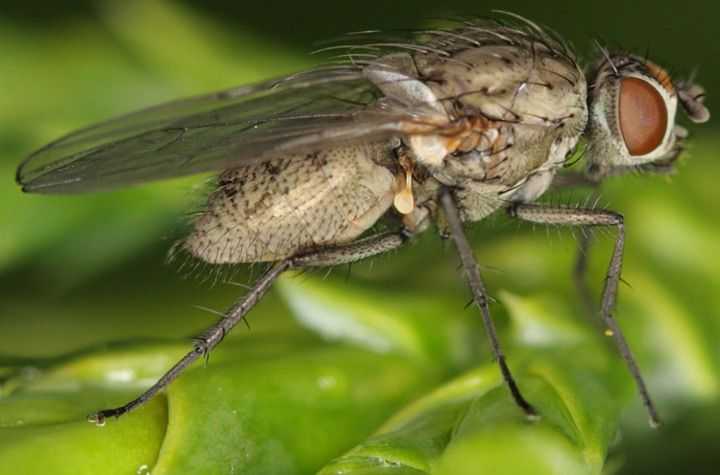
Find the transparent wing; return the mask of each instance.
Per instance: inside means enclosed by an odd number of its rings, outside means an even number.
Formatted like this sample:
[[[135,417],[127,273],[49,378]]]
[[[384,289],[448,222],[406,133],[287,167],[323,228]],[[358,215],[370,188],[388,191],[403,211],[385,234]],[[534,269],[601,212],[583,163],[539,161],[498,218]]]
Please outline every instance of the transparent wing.
[[[419,120],[416,113],[383,100],[382,95],[358,70],[338,68],[311,71],[279,80],[171,102],[133,113],[74,132],[34,152],[22,162],[17,171],[17,180],[25,191],[43,193],[71,193],[101,190],[161,179],[229,168],[311,148],[326,147],[336,143],[383,138],[397,133],[405,122]]]

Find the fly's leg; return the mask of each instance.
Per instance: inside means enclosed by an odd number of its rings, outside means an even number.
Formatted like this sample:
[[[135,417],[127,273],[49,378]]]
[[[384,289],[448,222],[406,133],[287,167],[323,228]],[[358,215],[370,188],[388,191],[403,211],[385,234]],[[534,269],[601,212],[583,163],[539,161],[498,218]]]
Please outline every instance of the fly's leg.
[[[101,426],[108,417],[119,417],[137,408],[149,400],[178,377],[190,365],[199,358],[207,355],[247,314],[261,299],[280,275],[287,270],[295,268],[338,265],[353,262],[398,248],[409,238],[409,232],[402,231],[383,234],[359,240],[344,246],[329,247],[275,263],[258,279],[243,298],[231,307],[217,323],[195,339],[195,346],[154,384],[137,398],[120,407],[102,410],[88,417],[89,421]]]
[[[598,227],[596,226],[614,227],[617,233],[614,248],[607,272],[602,297],[600,313],[609,334],[613,336],[616,345],[634,380],[643,403],[648,413],[651,426],[656,427],[660,425],[660,420],[636,361],[613,315],[615,307],[618,287],[621,276],[625,238],[624,220],[621,214],[612,211],[600,209],[586,209],[570,207],[546,206],[539,204],[517,204],[508,209],[510,215],[529,222],[552,225]]]
[[[293,265],[296,267],[322,267],[333,266],[352,263],[363,259],[385,253],[401,247],[411,236],[411,232],[404,229],[400,231],[384,233],[357,240],[349,244],[325,248],[321,250],[301,255],[293,259]]]
[[[495,326],[489,311],[488,299],[484,284],[481,278],[478,265],[471,248],[465,236],[461,220],[454,199],[446,189],[441,196],[441,202],[445,215],[449,232],[454,243],[461,261],[467,283],[472,293],[473,299],[480,309],[484,326],[490,342],[492,353],[499,366],[503,378],[515,402],[529,418],[537,418],[538,414],[534,407],[524,398],[517,385],[508,366],[498,338]]]
[[[196,339],[194,347],[154,384],[137,398],[120,407],[102,410],[89,416],[88,420],[101,426],[108,417],[119,417],[137,408],[149,400],[178,377],[189,365],[199,358],[205,355],[222,340],[227,333],[232,330],[260,300],[278,277],[286,270],[292,267],[293,263],[291,259],[287,259],[274,264],[265,274],[258,279],[243,299],[233,305],[217,323]]]

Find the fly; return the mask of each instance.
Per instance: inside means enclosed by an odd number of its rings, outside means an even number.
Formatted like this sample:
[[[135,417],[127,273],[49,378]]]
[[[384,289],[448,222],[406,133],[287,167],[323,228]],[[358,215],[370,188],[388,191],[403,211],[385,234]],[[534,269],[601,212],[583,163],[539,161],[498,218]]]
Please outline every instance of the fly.
[[[537,417],[537,411],[523,395],[507,363],[489,311],[487,293],[463,226],[503,210],[516,219],[549,225],[614,228],[616,237],[599,310],[606,333],[612,336],[633,377],[652,424],[659,425],[659,417],[634,358],[613,315],[622,266],[625,231],[622,214],[606,209],[546,205],[534,203],[551,185],[582,137],[585,141],[586,173],[569,180],[562,174],[555,183],[599,183],[607,177],[641,170],[660,172],[672,169],[687,133],[675,123],[678,103],[694,123],[709,120],[703,89],[692,81],[674,81],[663,68],[643,57],[600,49],[599,60],[583,70],[570,47],[553,33],[519,16],[507,13],[502,21],[474,20],[459,22],[450,28],[419,31],[404,41],[380,39],[375,31],[353,36],[355,44],[331,47],[345,52],[345,61],[275,80],[167,103],[76,131],[34,152],[18,167],[17,180],[25,192],[66,194],[96,191],[207,171],[219,172],[215,187],[188,235],[172,249],[211,264],[270,263],[267,270],[219,322],[195,339],[194,347],[148,390],[123,406],[99,411],[89,419],[99,424],[135,409],[177,378],[188,365],[207,354],[242,320],[283,272],[292,269],[346,264],[396,249],[434,224],[455,243],[473,299],[480,310],[493,353],[512,398],[528,417]],[[372,228],[382,218],[395,223],[393,231],[373,235]]]

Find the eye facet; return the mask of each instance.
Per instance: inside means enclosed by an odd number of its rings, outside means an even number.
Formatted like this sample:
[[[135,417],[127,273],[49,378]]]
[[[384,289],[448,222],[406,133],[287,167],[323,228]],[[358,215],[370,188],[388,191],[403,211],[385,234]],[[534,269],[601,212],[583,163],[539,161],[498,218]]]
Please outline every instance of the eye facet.
[[[665,100],[655,88],[647,81],[633,77],[626,77],[621,80],[618,108],[620,130],[627,148],[631,155],[638,156],[649,154],[661,145],[666,134],[668,122],[668,112]]]

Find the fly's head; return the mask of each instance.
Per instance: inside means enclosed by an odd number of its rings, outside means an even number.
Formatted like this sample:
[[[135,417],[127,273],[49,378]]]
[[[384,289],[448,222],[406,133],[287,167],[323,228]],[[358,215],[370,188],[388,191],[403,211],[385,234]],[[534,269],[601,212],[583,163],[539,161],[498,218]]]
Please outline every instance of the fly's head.
[[[684,128],[676,124],[676,114],[679,103],[691,121],[698,123],[707,122],[710,113],[704,104],[704,89],[691,81],[675,82],[663,68],[645,59],[625,54],[611,54],[603,50],[604,56],[592,69],[589,74],[590,84],[588,96],[588,104],[590,115],[586,134],[589,144],[587,151],[590,176],[599,179],[611,173],[613,169],[642,166],[671,167],[682,148],[682,141],[687,134]]]

